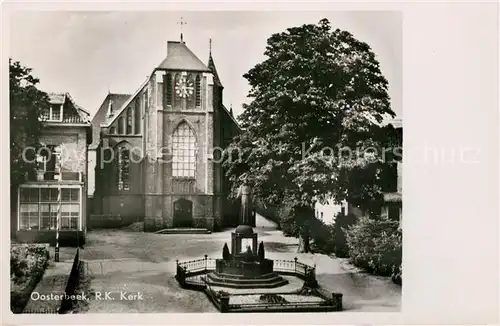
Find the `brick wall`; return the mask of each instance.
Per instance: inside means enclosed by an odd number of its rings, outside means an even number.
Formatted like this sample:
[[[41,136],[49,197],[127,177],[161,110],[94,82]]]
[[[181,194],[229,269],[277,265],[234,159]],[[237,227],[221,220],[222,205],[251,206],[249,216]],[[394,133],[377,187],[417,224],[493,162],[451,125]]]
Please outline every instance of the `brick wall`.
[[[63,127],[46,127],[43,131],[40,140],[41,143],[47,145],[61,145],[62,149],[62,168],[65,170],[75,172],[79,172],[87,174],[87,141],[85,128],[81,127],[73,127],[65,126]]]

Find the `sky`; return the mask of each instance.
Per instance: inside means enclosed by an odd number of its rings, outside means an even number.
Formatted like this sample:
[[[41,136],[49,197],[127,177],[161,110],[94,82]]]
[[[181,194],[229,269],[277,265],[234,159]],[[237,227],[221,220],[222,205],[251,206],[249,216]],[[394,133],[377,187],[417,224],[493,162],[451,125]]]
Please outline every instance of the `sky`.
[[[267,40],[271,35],[302,24],[316,23],[323,18],[329,19],[333,29],[337,28],[349,31],[359,40],[367,43],[376,55],[383,74],[388,80],[392,108],[398,117],[402,117],[402,17],[400,12],[382,11],[281,12],[265,11],[183,11],[156,11],[152,12],[138,11],[19,11],[11,15],[10,30],[10,57],[33,70],[32,74],[40,79],[39,87],[46,92],[69,92],[77,103],[94,115],[109,91],[113,93],[134,93],[152,71],[166,56],[167,41],[180,41],[181,17],[186,24],[182,26],[185,44],[204,62],[208,63],[209,39],[212,38],[212,53],[218,73],[224,87],[224,104],[238,115],[242,112],[242,103],[248,103],[249,84],[242,76],[258,63],[265,59],[264,53]]]

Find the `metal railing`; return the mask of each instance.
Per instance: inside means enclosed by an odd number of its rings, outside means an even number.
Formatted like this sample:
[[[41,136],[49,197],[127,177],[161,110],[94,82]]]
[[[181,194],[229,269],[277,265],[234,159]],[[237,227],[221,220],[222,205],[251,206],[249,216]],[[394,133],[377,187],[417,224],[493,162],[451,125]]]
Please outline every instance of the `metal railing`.
[[[314,288],[314,297],[319,297],[323,300],[307,300],[296,302],[265,302],[249,303],[229,304],[231,294],[227,293],[218,293],[223,291],[214,291],[206,281],[207,274],[216,269],[216,260],[205,255],[203,258],[180,262],[176,259],[176,267],[177,269],[175,277],[182,288],[187,288],[204,291],[221,312],[241,312],[246,311],[250,312],[281,311],[338,311],[342,310],[342,294],[332,293],[331,296],[320,293],[322,291],[317,291],[316,268],[303,263],[299,262],[297,258],[293,260],[274,260],[274,271],[278,273],[294,275],[304,280],[306,286]],[[283,294],[301,294],[293,292],[291,293],[280,293]]]
[[[191,261],[180,262],[176,259],[176,275],[175,277],[179,283],[181,287],[194,287],[204,289],[206,285],[204,277],[210,271],[215,270],[216,260],[205,255],[205,257],[200,259],[191,260]]]
[[[84,174],[81,172],[66,171],[62,172],[57,171],[53,171],[35,170],[34,177],[27,173],[25,177],[29,181],[35,181],[40,182],[44,181],[49,182],[54,181],[52,182],[63,181],[69,181],[84,182]]]
[[[176,272],[176,278],[182,286],[192,283],[198,285],[204,284],[203,277],[198,276],[206,274],[210,271],[214,271],[216,267],[216,259],[209,258],[206,254],[204,258],[181,262],[176,260],[177,271]],[[300,262],[296,257],[293,261],[289,260],[274,260],[274,271],[278,273],[291,274],[306,280],[312,281],[316,281],[315,272],[315,267],[310,266]]]
[[[300,262],[296,257],[293,261],[287,260],[274,260],[274,271],[278,272],[295,274],[302,278],[315,277],[315,270],[316,272],[315,266],[313,267]]]

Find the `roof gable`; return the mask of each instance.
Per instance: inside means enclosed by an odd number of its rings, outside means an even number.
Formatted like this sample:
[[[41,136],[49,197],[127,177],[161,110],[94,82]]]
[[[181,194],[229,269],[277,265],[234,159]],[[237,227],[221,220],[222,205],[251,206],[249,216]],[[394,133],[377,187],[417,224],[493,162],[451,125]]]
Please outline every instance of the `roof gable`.
[[[93,142],[91,146],[93,147],[97,146],[100,140],[99,137],[101,129],[100,125],[107,119],[109,105],[111,102],[116,112],[117,111],[120,110],[124,103],[128,100],[131,95],[129,94],[120,94],[108,93],[98,110],[92,119],[91,123],[92,125],[93,138]]]
[[[86,124],[90,123],[90,113],[82,107],[77,104],[68,92],[65,93],[48,93],[49,103],[55,105],[62,105],[68,102],[75,111],[73,112],[77,114],[76,118],[68,112],[63,113],[63,123],[82,123]]]
[[[228,111],[226,107],[223,105],[221,105],[222,112],[233,122],[237,129],[238,129],[241,133],[242,129],[238,122],[230,111]],[[231,110],[232,112],[232,109]]]
[[[167,56],[157,68],[158,69],[174,70],[195,71],[212,72],[191,50],[187,47],[185,43],[181,42],[167,41]]]
[[[146,86],[149,82],[150,81],[149,76],[143,83],[136,91],[136,92],[127,98],[120,107],[116,107],[117,110],[113,110],[113,114],[112,116],[108,116],[106,115],[104,120],[100,125],[100,126],[109,127],[126,108],[139,94]],[[106,113],[109,106],[109,102],[107,107],[106,105]]]

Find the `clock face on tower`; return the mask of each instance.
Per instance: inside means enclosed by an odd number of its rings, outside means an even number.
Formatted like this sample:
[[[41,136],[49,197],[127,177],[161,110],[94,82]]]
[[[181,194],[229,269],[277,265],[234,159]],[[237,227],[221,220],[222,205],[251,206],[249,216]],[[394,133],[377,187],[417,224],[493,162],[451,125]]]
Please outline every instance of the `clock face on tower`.
[[[175,90],[178,97],[185,98],[189,97],[193,94],[194,90],[194,89],[192,81],[188,80],[184,77],[181,77],[177,82],[175,86]]]

